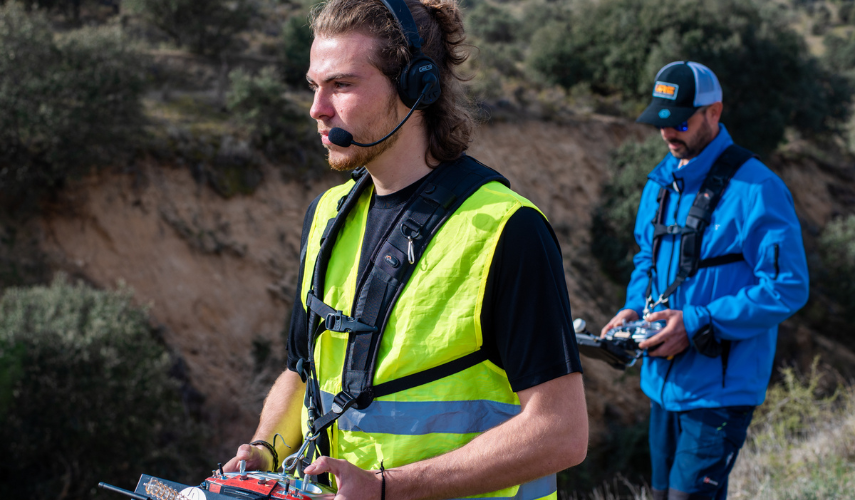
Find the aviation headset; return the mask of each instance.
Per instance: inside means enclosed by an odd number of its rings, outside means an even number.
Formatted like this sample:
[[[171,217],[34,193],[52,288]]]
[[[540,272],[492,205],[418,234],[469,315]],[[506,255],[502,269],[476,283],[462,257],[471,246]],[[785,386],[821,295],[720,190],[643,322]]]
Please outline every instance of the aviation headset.
[[[421,46],[423,41],[418,32],[417,26],[410,10],[404,0],[381,0],[399,24],[407,41],[411,58],[408,64],[402,68],[397,80],[397,89],[401,100],[408,107],[412,108],[430,81],[435,78],[432,87],[424,96],[416,109],[421,110],[426,108],[431,104],[437,101],[441,93],[439,67],[430,57],[423,53]]]

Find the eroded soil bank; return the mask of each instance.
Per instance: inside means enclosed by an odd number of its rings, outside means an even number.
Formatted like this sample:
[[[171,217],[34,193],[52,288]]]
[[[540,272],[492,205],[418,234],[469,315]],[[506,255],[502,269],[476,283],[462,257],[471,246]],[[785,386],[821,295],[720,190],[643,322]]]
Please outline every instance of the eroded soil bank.
[[[139,163],[124,173],[106,170],[65,188],[57,206],[37,218],[36,240],[52,271],[60,270],[104,288],[130,285],[140,303],[148,306],[154,321],[162,327],[164,339],[184,360],[187,378],[202,396],[195,398],[216,432],[211,452],[224,459],[253,433],[266,392],[284,364],[286,327],[297,281],[301,224],[308,202],[328,187],[343,181],[345,176],[331,172],[310,181],[283,181],[267,166],[264,180],[253,194],[225,199],[195,181],[189,169],[150,162]],[[554,227],[562,246],[568,290],[575,317],[584,317],[592,326],[602,325],[622,302],[622,289],[605,279],[589,250],[591,217],[603,184],[609,180],[608,153],[625,140],[641,140],[653,131],[623,120],[594,116],[575,123],[559,124],[530,121],[500,123],[482,127],[469,153],[504,174],[515,189],[542,209]],[[824,226],[833,215],[847,209],[847,193],[855,193],[839,171],[819,163],[780,159],[771,165],[792,188],[799,214],[808,233]],[[593,446],[603,435],[608,421],[631,425],[644,420],[647,406],[634,374],[622,375],[603,364],[584,359],[586,385]],[[802,350],[844,353],[830,340],[817,341],[815,332],[793,327],[792,337]],[[841,196],[828,197],[829,186],[835,186]]]

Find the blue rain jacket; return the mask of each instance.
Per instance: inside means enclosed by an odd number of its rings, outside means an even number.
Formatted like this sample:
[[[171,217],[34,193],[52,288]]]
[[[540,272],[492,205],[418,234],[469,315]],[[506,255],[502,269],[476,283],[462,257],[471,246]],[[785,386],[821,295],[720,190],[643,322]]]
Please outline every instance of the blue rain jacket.
[[[746,261],[702,269],[684,282],[670,298],[670,309],[681,310],[689,338],[704,325],[712,323],[716,338],[732,340],[727,370],[723,375],[722,359],[703,356],[693,347],[669,360],[658,357],[645,357],[641,372],[641,386],[646,395],[670,412],[727,406],[758,405],[763,402],[771,373],[777,337],[777,325],[804,305],[808,297],[809,278],[801,233],[791,194],[781,179],[756,159],[750,159],[739,169],[726,188],[703,236],[700,259],[741,252]],[[679,160],[670,154],[650,173],[642,195],[634,232],[640,251],[634,258],[635,268],[628,288],[625,309],[632,309],[642,316],[652,251],[653,222],[658,208],[657,195],[661,187],[669,188],[665,225],[685,224],[688,212],[702,183],[719,154],[734,142],[722,124],[719,134],[700,154],[678,170]],[[679,265],[680,235],[664,235],[662,239],[653,280],[653,299],[657,298],[676,277]],[[675,177],[682,186],[680,195],[673,186]]]

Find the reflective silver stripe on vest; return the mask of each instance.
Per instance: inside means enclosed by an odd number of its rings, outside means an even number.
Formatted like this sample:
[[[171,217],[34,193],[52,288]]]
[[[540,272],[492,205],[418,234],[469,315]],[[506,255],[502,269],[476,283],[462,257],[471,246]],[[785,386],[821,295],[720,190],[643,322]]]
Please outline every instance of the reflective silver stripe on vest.
[[[484,400],[434,402],[391,402],[375,400],[366,410],[349,409],[337,421],[339,429],[347,431],[359,431],[369,433],[381,433],[401,435],[421,435],[433,433],[463,434],[483,432],[502,423],[520,412],[520,405]],[[331,407],[334,395],[322,391],[323,406],[326,412]]]
[[[479,500],[536,500],[552,494],[557,491],[557,475],[553,474],[548,476],[520,485],[517,494],[511,497],[480,497]],[[455,500],[465,500],[463,499],[452,499]],[[473,500],[470,498],[467,500]]]

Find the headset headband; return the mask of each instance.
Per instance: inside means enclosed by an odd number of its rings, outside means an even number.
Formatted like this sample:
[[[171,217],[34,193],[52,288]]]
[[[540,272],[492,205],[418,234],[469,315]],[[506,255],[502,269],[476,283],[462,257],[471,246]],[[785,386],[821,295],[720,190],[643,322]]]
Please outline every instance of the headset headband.
[[[381,0],[398,22],[408,42],[411,53],[419,52],[421,49],[422,40],[418,33],[417,27],[411,12],[404,0]]]

